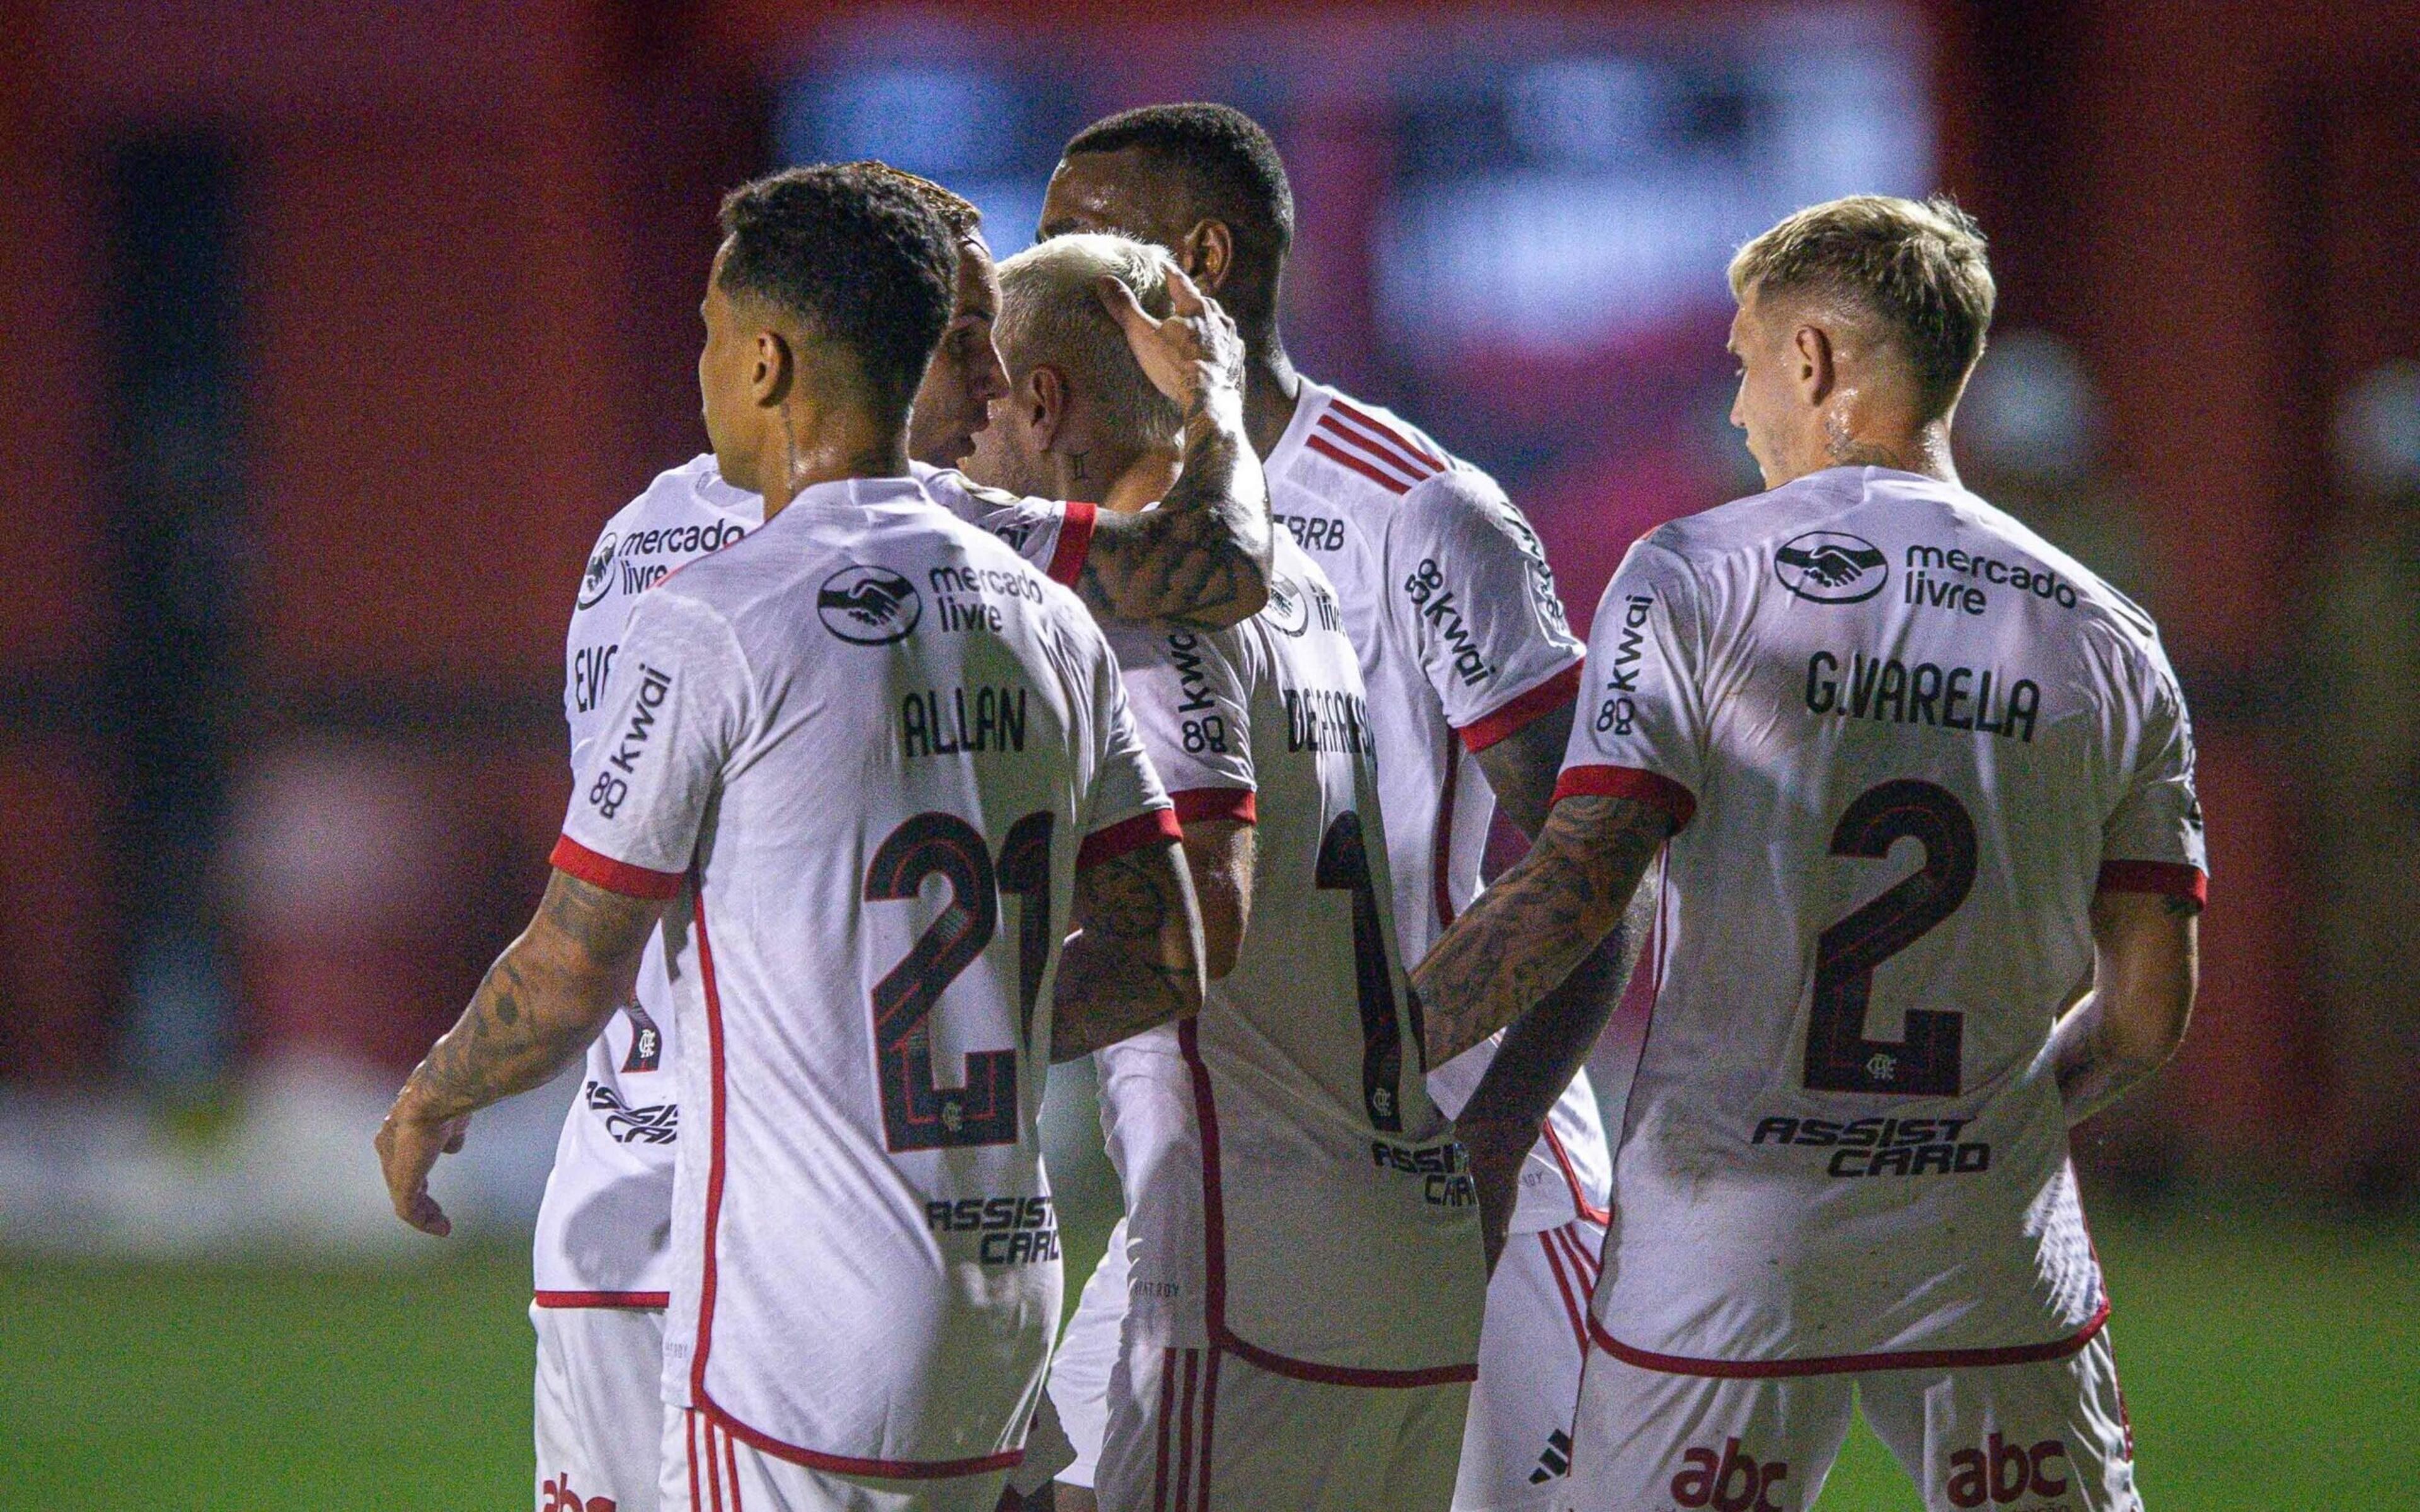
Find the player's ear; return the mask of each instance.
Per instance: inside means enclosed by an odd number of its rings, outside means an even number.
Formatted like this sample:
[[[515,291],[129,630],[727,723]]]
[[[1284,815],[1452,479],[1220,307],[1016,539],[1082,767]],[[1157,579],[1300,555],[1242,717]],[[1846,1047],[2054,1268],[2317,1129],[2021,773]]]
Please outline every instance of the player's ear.
[[[1183,238],[1178,248],[1178,265],[1201,291],[1215,298],[1221,295],[1233,268],[1233,239],[1228,224],[1214,219],[1198,222]]]
[[[787,395],[795,380],[797,357],[787,339],[778,332],[761,329],[754,337],[754,360],[750,381],[751,397],[759,407],[769,408],[780,405]]]
[[[1032,369],[1013,398],[1024,410],[1036,453],[1046,453],[1065,434],[1073,394],[1063,371],[1047,363]]]
[[[1838,382],[1834,349],[1829,334],[1820,325],[1801,324],[1794,332],[1792,359],[1795,366],[1796,383],[1806,403],[1819,406],[1830,397]]]

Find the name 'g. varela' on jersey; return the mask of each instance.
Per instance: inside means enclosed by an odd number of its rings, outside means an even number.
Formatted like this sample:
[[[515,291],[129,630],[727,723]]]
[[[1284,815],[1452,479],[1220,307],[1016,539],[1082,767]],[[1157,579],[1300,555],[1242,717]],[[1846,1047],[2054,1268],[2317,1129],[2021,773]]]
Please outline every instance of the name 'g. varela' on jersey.
[[[1100,1054],[1105,1123],[1125,1189],[1132,1257],[1130,1336],[1181,1349],[1217,1345],[1275,1373],[1341,1384],[1411,1385],[1471,1380],[1485,1289],[1472,1188],[1461,1148],[1425,1088],[1418,1016],[1397,946],[1367,699],[1338,597],[1321,571],[1282,533],[1277,539],[1267,607],[1237,626],[1215,634],[1124,624],[1109,628],[1146,746],[1186,823],[1225,818],[1256,825],[1251,910],[1233,971],[1213,984],[1199,1018],[1111,1046]]]
[[[1050,1032],[1052,982],[1078,866],[1176,832],[1139,742],[1108,645],[1078,602],[993,538],[941,513],[916,481],[892,478],[816,486],[743,540],[693,562],[640,596],[618,645],[599,736],[579,776],[555,864],[599,887],[666,899],[665,957],[681,1036],[685,1157],[675,1191],[664,1394],[766,1452],[841,1473],[909,1477],[978,1473],[1014,1463],[1060,1308],[1058,1233],[1034,1131]]]
[[[2108,1308],[2079,1203],[2049,1044],[2054,1017],[2092,966],[2095,889],[2202,895],[2205,861],[2187,712],[2149,617],[2059,550],[1970,492],[1911,473],[1837,468],[1660,529],[1633,548],[1601,601],[1560,793],[1628,796],[1666,808],[1681,826],[1668,847],[1655,1005],[1616,1157],[1614,1226],[1594,1312],[1598,1343],[1631,1364],[1687,1373],[1748,1376],[2051,1359],[2083,1347]]]

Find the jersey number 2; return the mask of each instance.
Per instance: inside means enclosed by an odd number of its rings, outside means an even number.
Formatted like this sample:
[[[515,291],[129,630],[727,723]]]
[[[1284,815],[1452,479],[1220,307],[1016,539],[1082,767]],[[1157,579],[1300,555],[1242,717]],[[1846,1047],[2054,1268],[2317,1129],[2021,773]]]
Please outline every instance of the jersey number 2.
[[[1315,885],[1322,889],[1346,890],[1351,894],[1357,995],[1364,1044],[1363,1075],[1365,1107],[1374,1130],[1395,1134],[1402,1130],[1400,1088],[1403,1072],[1403,1028],[1398,1016],[1393,970],[1387,949],[1359,815],[1348,810],[1337,816],[1324,834],[1315,865]],[[1413,999],[1410,1031],[1425,1072],[1425,1056],[1418,1003]]]
[[[1809,1090],[1950,1097],[1962,1090],[1962,1016],[1956,1011],[1913,1009],[1905,1011],[1905,1041],[1886,1041],[1864,1038],[1875,969],[1957,911],[1970,891],[1978,868],[1977,838],[1970,816],[1956,796],[1934,783],[1900,779],[1872,787],[1853,802],[1835,830],[1829,851],[1836,856],[1882,860],[1899,839],[1916,838],[1925,850],[1919,870],[1824,931],[1819,938],[1805,1059],[1805,1085]]]
[[[868,867],[863,894],[867,902],[913,900],[926,878],[939,873],[949,882],[952,900],[899,963],[874,986],[871,1003],[879,1095],[889,1149],[900,1151],[1014,1143],[1018,1139],[1017,1052],[1015,1048],[968,1053],[962,1088],[943,1089],[935,1084],[930,1015],[946,988],[987,949],[998,927],[1001,892],[1019,897],[1020,1035],[1028,1039],[1050,942],[1049,913],[1051,812],[1031,812],[1012,825],[995,868],[985,835],[962,818],[933,810],[901,824],[880,845]]]

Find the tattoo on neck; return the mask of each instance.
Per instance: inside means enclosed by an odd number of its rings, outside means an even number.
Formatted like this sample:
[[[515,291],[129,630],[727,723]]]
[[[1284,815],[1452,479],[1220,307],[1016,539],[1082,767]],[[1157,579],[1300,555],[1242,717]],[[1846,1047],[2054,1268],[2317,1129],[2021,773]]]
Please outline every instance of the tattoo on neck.
[[[1887,446],[1839,438],[1827,444],[1827,454],[1834,464],[1839,466],[1874,466],[1907,471],[1921,471],[1919,461],[1902,455]]]
[[[1088,479],[1087,460],[1089,454],[1085,452],[1070,452],[1068,455],[1071,479],[1075,481],[1084,481]]]

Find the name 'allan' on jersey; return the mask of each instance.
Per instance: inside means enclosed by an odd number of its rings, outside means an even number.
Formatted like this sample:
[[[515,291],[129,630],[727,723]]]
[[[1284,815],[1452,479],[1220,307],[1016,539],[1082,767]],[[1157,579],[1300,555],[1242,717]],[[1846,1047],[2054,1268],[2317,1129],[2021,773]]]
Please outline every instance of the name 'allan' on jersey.
[[[579,1092],[565,1122],[535,1228],[535,1299],[540,1306],[664,1306],[669,1286],[668,1220],[680,1121],[676,1092],[679,1060],[672,992],[659,937],[648,944],[630,1003],[590,1046]],[[609,520],[588,556],[566,632],[564,702],[575,778],[593,759],[592,747],[607,733],[606,688],[630,609],[641,594],[694,559],[739,541],[763,522],[762,498],[723,482],[709,453],[665,471]],[[975,486],[960,473],[911,464],[911,471],[936,503],[997,538],[1055,581],[1072,586],[1090,548],[1094,506],[1008,496]]]
[[[665,1398],[709,1413],[736,1435],[842,1474],[972,1473],[1014,1463],[1059,1312],[1059,1238],[1034,1128],[1047,1062],[1053,978],[1078,865],[1176,832],[1136,734],[1109,647],[1078,602],[993,538],[939,511],[914,480],[819,485],[743,540],[693,562],[638,599],[619,646],[601,735],[575,792],[555,864],[600,887],[668,899],[665,953],[683,1041],[681,1098],[690,1148],[675,1186]]]
[[[1660,529],[1632,549],[1597,610],[1582,702],[1559,792],[1628,796],[1667,808],[1681,825],[1667,852],[1656,1002],[1616,1159],[1616,1222],[1596,1308],[1600,1343],[1634,1363],[1684,1370],[1706,1362],[1754,1362],[1791,1373],[1878,1365],[1914,1350],[1981,1365],[2081,1349],[2108,1310],[2069,1162],[2065,1115],[2046,1047],[2055,1015],[2089,971],[2096,888],[2202,895],[2205,860],[2187,713],[2149,617],[2049,543],[1961,487],[1885,469],[1834,469]]]
[[[1368,703],[1337,594],[1318,568],[1283,534],[1277,538],[1267,607],[1239,625],[1211,634],[1125,624],[1109,626],[1146,747],[1186,823],[1226,818],[1254,825],[1252,907],[1233,971],[1213,984],[1200,1017],[1102,1051],[1104,1122],[1128,1196],[1133,1335],[1193,1349],[1215,1343],[1280,1374],[1379,1386],[1471,1379],[1485,1290],[1474,1196],[1462,1149],[1427,1092],[1418,1015],[1397,949]]]

